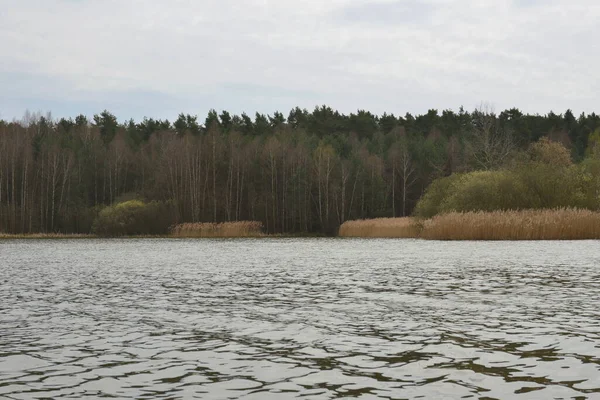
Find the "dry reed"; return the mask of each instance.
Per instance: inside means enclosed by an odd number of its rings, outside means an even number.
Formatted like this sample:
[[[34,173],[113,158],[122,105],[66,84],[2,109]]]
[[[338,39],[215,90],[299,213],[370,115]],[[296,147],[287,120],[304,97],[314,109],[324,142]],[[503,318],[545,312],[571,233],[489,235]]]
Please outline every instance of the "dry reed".
[[[263,236],[263,226],[261,222],[255,221],[239,221],[235,222],[215,223],[185,223],[177,225],[171,229],[171,237],[200,238],[225,238],[248,237],[256,237]]]
[[[53,233],[36,233],[18,234],[0,233],[0,239],[80,239],[95,238],[95,235],[83,234],[75,234]]]
[[[558,209],[554,210],[535,210],[509,211],[450,213],[437,216],[424,222],[420,237],[424,239],[441,240],[571,240],[600,239],[600,213],[587,210],[571,209]]]
[[[345,221],[340,227],[338,235],[341,237],[358,237],[381,238],[414,238],[418,237],[419,231],[417,220],[407,217],[402,218],[382,218],[363,220]]]

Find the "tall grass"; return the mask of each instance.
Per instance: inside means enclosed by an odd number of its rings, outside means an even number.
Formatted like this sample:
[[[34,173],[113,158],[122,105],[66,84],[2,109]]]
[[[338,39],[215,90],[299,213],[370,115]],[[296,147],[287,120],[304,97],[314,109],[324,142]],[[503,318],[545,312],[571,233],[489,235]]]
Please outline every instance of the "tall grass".
[[[443,240],[567,240],[600,239],[600,213],[587,210],[565,208],[552,210],[495,211],[489,212],[469,212],[461,213],[453,212],[436,216],[424,222],[420,237],[424,239]]]
[[[224,238],[247,237],[256,237],[263,236],[263,226],[261,222],[255,221],[238,221],[236,222],[214,223],[185,223],[174,226],[171,231],[171,236],[175,237],[198,238]]]
[[[582,209],[564,208],[538,210],[475,212],[452,212],[435,216],[430,219],[422,220],[411,218],[385,218],[365,220],[347,221],[340,228],[339,237],[390,238],[417,238],[433,240],[569,240],[600,239],[600,213]]]
[[[0,232],[0,239],[66,239],[95,238],[95,235],[84,234],[80,234],[48,233],[34,233],[18,234],[14,234],[4,233]]]
[[[342,237],[360,237],[383,238],[413,238],[418,237],[419,229],[417,222],[412,218],[407,217],[403,218],[382,218],[363,220],[345,221],[340,227],[338,235]]]

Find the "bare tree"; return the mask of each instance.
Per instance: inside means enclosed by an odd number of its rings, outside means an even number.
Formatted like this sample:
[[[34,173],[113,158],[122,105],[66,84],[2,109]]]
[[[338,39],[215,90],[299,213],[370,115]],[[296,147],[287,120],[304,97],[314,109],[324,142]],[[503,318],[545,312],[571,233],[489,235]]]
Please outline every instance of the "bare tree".
[[[482,105],[472,113],[472,131],[470,136],[470,140],[467,145],[467,149],[471,159],[477,167],[486,170],[490,170],[498,168],[507,162],[514,152],[516,147],[511,130],[501,124],[491,108],[486,105]]]

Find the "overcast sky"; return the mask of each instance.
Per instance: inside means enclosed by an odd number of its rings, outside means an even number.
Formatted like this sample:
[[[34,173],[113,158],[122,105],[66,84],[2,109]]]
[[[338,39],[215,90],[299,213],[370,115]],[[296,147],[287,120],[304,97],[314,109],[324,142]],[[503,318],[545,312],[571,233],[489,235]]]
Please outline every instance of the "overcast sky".
[[[600,111],[600,3],[596,0],[380,0],[0,0],[0,118],[21,117],[25,111],[51,111],[55,117],[93,114],[108,108],[121,119],[149,117],[173,119],[180,112],[203,115],[211,108],[239,113],[287,111],[295,106],[312,109],[316,104],[326,104],[347,113],[363,108],[378,113],[421,113],[430,109],[471,109],[485,101],[498,110],[515,106],[531,113],[563,112],[570,107],[575,113]]]

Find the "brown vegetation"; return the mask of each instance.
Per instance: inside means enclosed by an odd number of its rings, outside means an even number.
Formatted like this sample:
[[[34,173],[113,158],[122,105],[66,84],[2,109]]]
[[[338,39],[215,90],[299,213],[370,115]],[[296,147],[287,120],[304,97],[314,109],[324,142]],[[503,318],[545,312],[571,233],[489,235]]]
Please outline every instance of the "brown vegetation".
[[[362,237],[385,238],[417,238],[419,233],[419,228],[415,219],[407,217],[403,218],[383,218],[363,220],[348,221],[341,225],[339,232],[339,237]]]
[[[549,210],[497,211],[487,212],[482,211],[474,212],[452,212],[435,216],[431,219],[421,220],[414,218],[386,218],[367,220],[347,221],[340,228],[339,237],[388,238],[418,238],[432,240],[573,240],[600,239],[600,212],[569,208]]]
[[[224,238],[247,237],[258,237],[263,236],[263,226],[261,222],[255,221],[239,221],[237,222],[213,223],[185,223],[177,225],[171,230],[171,236],[175,237],[198,238]]]
[[[95,235],[81,234],[74,234],[52,233],[45,233],[23,234],[16,234],[0,233],[0,239],[76,239],[95,238]]]
[[[420,237],[424,239],[443,240],[567,240],[600,239],[600,213],[587,210],[568,209],[550,210],[499,211],[487,212],[472,212],[460,213],[454,212],[436,216],[424,222]]]

